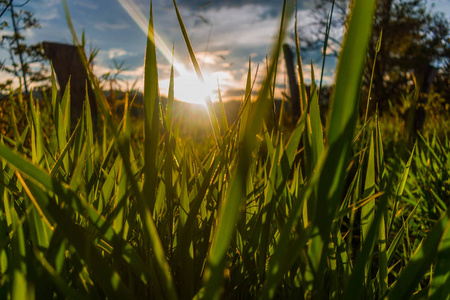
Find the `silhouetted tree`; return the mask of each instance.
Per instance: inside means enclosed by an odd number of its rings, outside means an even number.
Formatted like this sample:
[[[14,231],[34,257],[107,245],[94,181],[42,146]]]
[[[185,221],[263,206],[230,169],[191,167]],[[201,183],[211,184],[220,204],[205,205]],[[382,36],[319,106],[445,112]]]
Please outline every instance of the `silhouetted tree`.
[[[369,46],[363,87],[362,100],[366,100],[375,54],[375,50],[380,32],[383,31],[382,42],[375,66],[371,96],[373,105],[377,104],[382,112],[389,108],[388,101],[391,100],[393,104],[398,103],[407,90],[412,86],[411,74],[414,74],[421,92],[428,92],[429,82],[436,73],[435,84],[435,92],[448,94],[448,74],[450,55],[449,51],[450,47],[449,22],[441,12],[434,13],[429,10],[425,0],[379,0],[374,20],[374,24],[371,42]],[[321,51],[326,32],[327,16],[330,12],[333,0],[318,0],[315,12],[312,16],[312,21],[305,25],[300,24],[299,30],[302,34],[302,49]],[[347,19],[346,13],[351,2],[336,0],[331,24],[333,29],[329,37],[328,55],[337,55],[341,41],[336,33],[339,28],[345,28]]]
[[[433,76],[436,74],[435,70],[443,69],[449,62],[450,37],[448,20],[441,14],[437,13],[433,14],[427,10],[424,0],[381,0],[378,5],[376,17],[374,23],[374,28],[365,76],[365,81],[369,83],[374,56],[374,51],[380,31],[383,30],[382,44],[379,52],[374,71],[372,98],[378,103],[381,110],[388,109],[387,100],[390,99],[394,104],[398,103],[410,84],[410,73],[415,75],[420,92],[428,93]]]
[[[21,8],[29,2],[29,0],[21,4],[17,4],[12,0],[0,0],[0,30],[5,33],[1,36],[0,47],[6,50],[9,54],[9,62],[4,61],[0,62],[0,69],[14,75],[21,81],[26,93],[28,93],[29,82],[41,82],[48,79],[46,75],[46,68],[44,63],[44,58],[43,49],[41,44],[27,45],[23,33],[24,30],[35,28],[40,28],[40,24],[31,12]],[[10,18],[7,22],[8,14]]]

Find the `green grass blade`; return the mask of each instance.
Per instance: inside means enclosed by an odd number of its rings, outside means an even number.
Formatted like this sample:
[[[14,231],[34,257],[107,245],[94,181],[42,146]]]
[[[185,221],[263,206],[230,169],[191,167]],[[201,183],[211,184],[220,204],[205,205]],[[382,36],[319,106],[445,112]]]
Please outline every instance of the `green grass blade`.
[[[52,281],[59,290],[69,298],[67,299],[81,300],[85,299],[86,295],[81,295],[72,289],[70,287],[67,282],[51,264],[47,260],[37,249],[34,249],[34,254],[37,259],[48,273]]]
[[[131,297],[131,293],[124,284],[117,271],[111,268],[108,263],[93,244],[92,242],[92,238],[86,230],[72,221],[70,216],[53,201],[46,196],[43,191],[30,181],[27,183],[30,189],[37,199],[46,204],[46,208],[57,224],[59,228],[63,231],[77,251],[77,252],[85,261],[89,268],[100,282],[104,289],[104,292],[111,297],[119,297],[123,299],[130,297]]]
[[[369,85],[368,96],[367,100],[365,116],[364,120],[364,124],[366,124],[368,119],[369,105],[370,104],[372,87],[374,75],[376,62],[378,54],[381,48],[382,37],[382,33],[383,31],[381,29],[380,33],[376,47],[375,51],[375,55],[373,61],[372,71]]]
[[[19,143],[19,148],[23,148],[22,147],[24,141],[24,139],[23,137],[22,139],[17,126],[17,120],[16,115],[14,111],[14,102],[12,98],[10,96],[9,100],[10,110],[11,123],[12,123],[14,138],[17,143]],[[29,123],[28,126],[30,126]]]
[[[172,120],[173,116],[174,100],[174,67],[173,63],[174,55],[174,49],[173,47],[172,54],[172,62],[170,76],[169,86],[167,103],[166,110],[166,122],[169,134],[171,131],[172,133]]]
[[[449,220],[450,214],[450,209],[445,213],[434,226],[420,246],[416,251],[414,255],[405,268],[400,273],[396,283],[392,288],[388,296],[390,299],[406,299],[410,297],[417,285],[422,279],[425,273],[430,267],[431,263],[438,257],[445,254],[448,248],[445,248],[448,243],[447,241],[450,224]],[[440,244],[444,246],[443,248],[440,248]]]
[[[144,140],[144,157],[145,161],[144,172],[144,177],[145,175],[143,194],[145,195],[147,208],[152,212],[156,201],[157,179],[158,168],[157,163],[159,139],[159,102],[158,79],[158,74],[156,58],[156,50],[154,34],[153,19],[153,12],[151,8],[148,31],[147,44],[145,59],[144,92],[144,131],[145,135]]]
[[[272,55],[273,60],[270,65],[268,73],[256,102],[255,112],[245,132],[236,172],[233,176],[227,196],[227,199],[219,210],[219,214],[217,220],[218,224],[214,234],[210,254],[208,258],[208,268],[204,277],[206,282],[205,292],[204,297],[208,299],[215,299],[219,298],[223,277],[223,270],[225,259],[225,255],[235,229],[238,217],[238,212],[244,198],[245,200],[246,182],[252,159],[251,157],[256,141],[256,136],[260,129],[263,122],[264,117],[269,110],[272,104],[269,97],[271,90],[271,86],[276,66],[276,62],[279,56],[283,38],[282,34],[279,38]],[[281,23],[280,31],[284,34],[284,29],[288,21]],[[290,9],[286,9],[283,13],[289,15]]]
[[[84,176],[85,174],[86,190],[87,200],[90,204],[94,202],[94,184],[95,180],[94,175],[94,162],[95,154],[94,133],[91,114],[90,101],[88,94],[88,88],[86,84],[86,92],[84,108],[85,132],[86,143],[86,147],[85,170]]]
[[[249,57],[249,63],[247,76],[245,93],[243,105],[241,109],[242,113],[241,117],[239,119],[240,124],[239,135],[241,144],[243,140],[245,135],[245,131],[246,129],[250,110],[251,98],[252,87],[251,78],[251,57]]]
[[[375,192],[375,161],[374,144],[373,133],[370,140],[368,159],[366,170],[366,174],[364,186],[363,197],[366,198],[374,194]],[[361,211],[361,245],[364,245],[373,222],[375,213],[375,199],[368,201],[362,208]],[[368,260],[366,264],[364,276],[365,276],[365,282],[367,288],[369,286],[370,276],[370,270],[372,265],[371,260]]]
[[[168,299],[177,299],[177,296],[166,258],[152,214],[148,204],[144,199],[135,180],[130,180],[133,192],[136,197],[144,225],[144,230],[148,235],[155,257],[154,259],[157,275],[162,283],[162,287]],[[96,99],[104,117],[107,125],[118,143],[118,147],[123,160],[123,165],[130,179],[134,177],[131,169],[131,165],[129,161],[129,153],[128,149],[129,145],[124,144],[117,135],[117,127],[113,122],[109,107],[105,97],[102,93],[97,80],[93,75],[91,71],[86,57],[81,48],[71,20],[66,1],[63,2],[67,20],[69,27],[78,47],[82,61],[88,74],[89,80],[93,88]],[[146,57],[146,66],[155,47],[153,35],[148,35],[147,39],[149,46],[147,49],[149,53]],[[156,114],[159,110],[159,106],[152,111]],[[156,65],[152,66],[147,66],[144,68],[154,69]],[[153,29],[153,25],[149,23],[149,29]],[[159,122],[158,117],[151,122]],[[147,87],[147,89],[150,83],[146,82]],[[151,79],[147,78],[151,84]],[[154,198],[149,200],[155,201]],[[158,95],[153,96],[158,98]]]
[[[205,81],[198,63],[188,35],[183,21],[177,5],[175,0],[173,2],[180,28],[182,32],[186,45],[188,49],[189,55],[195,71],[199,79],[203,82]],[[204,99],[207,108],[208,114],[217,144],[220,148],[220,133],[218,120],[213,107],[210,97],[206,98],[208,99]]]
[[[387,261],[388,264],[390,264],[398,247],[400,246],[406,230],[405,228],[408,227],[417,211],[420,206],[421,202],[423,201],[421,197],[417,202],[415,206],[408,216],[407,218],[402,224],[401,228],[400,228],[391,242],[388,249],[386,253]]]
[[[42,132],[39,103],[38,102],[34,103],[33,98],[31,93],[30,96],[30,106],[32,121],[31,125],[32,133],[32,157],[34,162],[42,166],[46,165],[45,164],[44,155],[44,142]]]
[[[163,290],[169,299],[178,299],[173,281],[157,229],[152,216],[156,200],[156,195],[158,180],[158,169],[157,165],[158,159],[159,133],[159,102],[158,81],[156,55],[153,20],[153,9],[151,8],[147,39],[147,47],[145,59],[144,92],[144,114],[145,118],[144,125],[145,134],[144,147],[145,151],[144,156],[145,161],[144,170],[144,185],[143,189],[144,199],[140,199],[141,214],[145,224],[155,253],[156,271],[162,283]],[[124,157],[124,160],[128,159]]]
[[[53,165],[50,171],[50,176],[55,177],[57,173],[59,168],[63,165],[66,160],[67,164],[69,160],[67,156],[70,151],[70,148],[72,144],[75,139],[75,137],[78,133],[81,127],[81,123],[78,123],[73,132],[67,143],[61,150],[60,154],[58,158]],[[66,171],[70,171],[67,169],[63,170]]]
[[[329,143],[329,150],[324,169],[328,171],[321,174],[318,190],[318,205],[322,210],[318,210],[315,219],[319,232],[311,241],[310,254],[310,264],[315,275],[313,286],[308,287],[312,291],[323,291],[323,271],[326,266],[326,251],[330,234],[331,222],[337,210],[338,204],[342,196],[344,184],[344,175],[349,154],[358,112],[358,96],[362,72],[366,55],[366,49],[371,32],[372,22],[376,0],[368,1],[355,1],[337,73],[336,86],[333,97],[331,115],[327,135],[327,139]]]
[[[222,97],[219,82],[218,84],[218,91],[220,110],[220,122],[222,130],[222,135],[227,132],[228,132],[229,128],[228,121],[226,116],[226,112],[223,100],[222,101]]]
[[[298,26],[297,28],[298,14],[296,9],[295,18],[295,24],[294,35],[296,46],[297,63],[299,76],[300,94],[300,100],[301,114],[303,114],[305,109],[306,109],[308,101],[307,99],[306,86],[304,80],[303,70],[300,49],[300,44],[298,34]],[[297,0],[296,3],[297,5]]]
[[[276,289],[281,279],[295,261],[293,255],[288,254],[298,254],[299,249],[305,247],[312,233],[312,226],[309,226],[303,231],[295,242],[292,247],[288,247],[291,241],[291,234],[292,230],[301,217],[302,207],[307,199],[311,197],[318,183],[320,173],[323,167],[324,160],[325,156],[322,156],[317,163],[317,170],[312,175],[305,187],[300,190],[298,197],[294,203],[289,216],[284,227],[282,228],[280,237],[273,256],[270,258],[267,278],[261,293],[263,299],[273,299],[275,295]],[[307,118],[305,112],[300,120]]]
[[[433,275],[431,285],[429,292],[429,299],[433,300],[444,299],[449,299],[450,295],[450,235],[450,226],[447,225],[440,243],[438,247],[438,251],[436,261],[436,266]]]
[[[70,82],[70,78],[69,78],[64,95],[63,96],[61,104],[61,111],[63,112],[63,116],[61,119],[61,121],[64,125],[60,127],[60,130],[64,130],[66,136],[69,136],[70,134],[72,124],[71,123],[71,101],[73,101],[73,99],[71,99],[71,94],[70,89],[71,91]]]
[[[191,44],[183,21],[177,5],[175,0],[173,0],[173,2],[176,13],[180,28],[182,32],[186,45],[188,49],[189,55],[195,71],[196,72],[198,77],[203,81],[203,76],[195,55],[194,51]]]
[[[59,149],[59,153],[62,153],[64,148],[67,143],[67,137],[70,136],[70,127],[67,127],[66,119],[70,119],[70,115],[64,114],[63,112],[68,113],[65,110],[66,107],[70,107],[70,78],[65,88],[65,91],[61,100],[61,104],[58,104],[55,110],[55,116],[56,118],[55,125],[57,132],[57,137]],[[70,170],[70,160],[69,156],[66,156],[63,161],[64,169],[67,174]]]
[[[57,99],[58,94],[55,76],[53,64],[53,62],[50,62],[51,76],[50,75],[51,81],[51,100],[52,106],[51,106],[53,110],[52,113],[54,113],[52,114],[54,122],[57,118],[57,108],[59,103]],[[60,87],[61,89],[64,87]]]
[[[80,255],[86,255],[87,259],[91,264],[92,270],[98,277],[106,292],[112,295],[116,293],[121,294],[125,297],[129,297],[129,292],[116,272],[111,269],[95,247],[91,243],[92,238],[88,232],[83,228],[71,221],[71,217],[43,192],[43,190],[34,183],[26,179],[25,181],[36,201],[38,207],[46,216],[49,220],[53,220],[58,224],[58,228],[63,230]],[[111,242],[117,239],[112,228],[107,225],[102,217],[87,203],[77,197],[77,195],[44,172],[7,148],[0,144],[0,156],[11,162],[12,165],[37,182],[49,192],[54,193],[62,200],[67,203],[66,208],[71,208],[76,211],[88,216],[92,225],[96,227],[99,233],[104,233],[104,238]],[[141,276],[145,276],[146,271],[142,269],[142,263],[139,263],[140,259],[133,253],[129,247],[125,247],[124,256],[125,260],[129,262],[132,268]]]
[[[416,147],[416,145],[415,145],[412,150],[409,158],[404,169],[398,185],[396,190],[394,202],[388,229],[388,233],[391,231],[397,212],[399,198],[402,196],[404,191],[408,176],[411,166],[412,160],[414,156],[414,152]]]
[[[366,267],[367,262],[373,250],[374,245],[382,215],[380,213],[376,213],[373,221],[367,234],[363,245],[362,246],[361,251],[356,259],[350,280],[347,287],[346,285],[343,299],[350,300],[355,299],[353,300],[361,299],[361,292],[364,291],[364,283]],[[392,298],[395,299],[402,299],[400,298]]]
[[[320,114],[319,108],[318,97],[314,82],[311,86],[315,87],[311,89],[312,93],[311,100],[309,116],[310,121],[306,124],[310,124],[311,136],[312,163],[313,169],[322,154],[324,149],[323,132],[322,124]]]
[[[215,136],[217,146],[220,147],[220,146],[222,142],[220,130],[219,123],[213,104],[210,97],[208,95],[208,97],[205,101],[208,113],[208,115],[210,119],[214,133],[214,138]]]

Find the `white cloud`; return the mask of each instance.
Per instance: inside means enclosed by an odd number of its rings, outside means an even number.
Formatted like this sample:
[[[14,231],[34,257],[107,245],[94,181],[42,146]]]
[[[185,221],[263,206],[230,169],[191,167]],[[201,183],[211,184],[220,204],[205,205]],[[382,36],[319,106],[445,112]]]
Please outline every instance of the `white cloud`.
[[[206,65],[213,66],[221,63],[227,60],[227,56],[229,55],[230,51],[228,50],[218,50],[220,51],[208,52],[197,52],[196,55],[197,59],[198,59],[200,64],[204,66]]]
[[[54,20],[60,18],[60,11],[62,7],[61,2],[58,0],[49,0],[45,1],[39,1],[39,3],[35,3],[31,2],[29,7],[30,9],[35,15],[41,23],[42,23]]]
[[[267,13],[270,7],[262,5],[245,5],[241,7],[223,7],[219,10],[215,9],[207,10],[203,13],[204,17],[211,21],[213,27],[210,42],[210,46],[214,49],[226,49],[231,47],[236,48],[243,47],[248,48],[250,45],[252,48],[265,47],[271,44],[272,38],[279,28],[279,17],[268,18]],[[205,39],[209,34],[210,26],[205,26],[196,29],[195,34],[195,40],[205,43]]]
[[[139,66],[141,67],[136,68],[133,70],[126,70],[122,72],[123,75],[132,78],[143,77],[144,71],[144,66]]]
[[[129,54],[126,50],[119,48],[114,48],[109,50],[108,49],[107,54],[109,59],[113,59],[119,57],[124,56],[128,54]]]
[[[210,23],[199,22],[199,12],[185,7],[181,13],[198,61],[213,91],[217,88],[217,77],[219,77],[222,95],[228,90],[245,89],[249,56],[252,57],[252,75],[255,74],[257,64],[259,63],[258,77],[256,81],[255,91],[265,75],[266,71],[265,57],[270,51],[279,30],[280,17],[273,14],[273,5],[266,5],[262,4],[248,4],[240,6],[232,6],[224,5],[219,8],[207,7],[201,10],[201,15]],[[111,15],[98,12],[103,2],[84,0],[80,1],[72,1],[74,23],[78,32],[85,28],[88,37],[93,39],[95,46],[103,48],[96,59],[95,74],[100,75],[115,72],[111,59],[125,60],[125,66],[131,65],[133,69],[123,71],[120,77],[132,82],[138,79],[138,87],[142,88],[144,70],[137,56],[144,56],[145,44],[145,33],[147,29],[148,1],[141,0],[137,1],[137,10],[143,14],[143,35],[135,28],[132,18],[128,17],[122,7],[117,11],[111,9]],[[158,0],[154,3],[155,28],[161,37],[156,43],[158,47],[158,70],[162,95],[168,86],[172,47],[174,42],[176,59],[190,72],[193,68],[172,6],[164,0]],[[52,39],[71,43],[72,39],[65,24],[62,8],[60,0],[37,1],[34,7],[39,11],[38,19],[43,21],[46,16],[49,20],[59,16],[60,20],[42,22],[43,28],[37,31],[32,40]],[[279,64],[278,84],[284,84],[285,61],[281,58]],[[299,11],[299,22],[304,25],[311,17],[303,11]],[[305,59],[305,78],[310,79],[310,66]],[[316,66],[316,78],[320,78],[320,66]],[[185,85],[180,77],[175,84],[179,86]],[[332,82],[331,73],[327,70],[326,79]],[[166,43],[168,47],[161,47],[162,42]],[[300,38],[308,33],[302,31]],[[55,24],[64,24],[63,26],[55,26]],[[126,37],[127,42],[121,42]]]

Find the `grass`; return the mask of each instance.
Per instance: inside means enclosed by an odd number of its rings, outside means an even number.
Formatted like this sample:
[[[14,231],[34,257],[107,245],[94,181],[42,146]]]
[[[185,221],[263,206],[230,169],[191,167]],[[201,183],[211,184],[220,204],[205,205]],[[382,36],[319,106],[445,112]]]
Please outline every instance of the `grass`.
[[[15,109],[8,112],[12,135],[2,135],[0,142],[0,299],[102,298],[139,299],[300,298],[336,298],[340,299],[429,297],[436,299],[449,298],[449,258],[450,143],[447,137],[419,136],[413,148],[405,142],[396,155],[384,151],[382,124],[376,113],[367,124],[358,119],[359,89],[375,3],[371,1],[355,1],[339,65],[327,127],[323,129],[315,86],[308,102],[301,67],[299,73],[302,100],[302,114],[292,130],[284,131],[281,121],[266,125],[273,106],[273,84],[286,25],[293,11],[292,3],[285,2],[278,41],[274,46],[264,83],[253,99],[250,68],[244,102],[235,123],[227,124],[222,106],[207,105],[214,140],[207,154],[200,158],[195,150],[198,144],[182,141],[178,124],[173,116],[173,83],[170,89],[166,108],[162,106],[159,96],[153,20],[150,16],[145,66],[143,135],[132,130],[135,121],[130,115],[131,99],[126,98],[123,119],[113,118],[96,79],[88,69],[90,83],[94,89],[97,103],[104,118],[96,127],[92,122],[88,103],[75,129],[71,132],[69,85],[60,100],[57,96],[54,78],[50,102],[25,101],[11,93],[10,106],[26,107],[20,113],[21,122],[15,122]],[[194,65],[198,65],[180,14],[174,1],[179,23]]]

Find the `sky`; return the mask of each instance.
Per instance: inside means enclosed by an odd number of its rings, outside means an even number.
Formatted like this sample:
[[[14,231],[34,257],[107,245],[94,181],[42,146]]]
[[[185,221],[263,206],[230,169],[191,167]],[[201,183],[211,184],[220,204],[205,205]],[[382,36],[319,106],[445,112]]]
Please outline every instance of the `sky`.
[[[157,36],[156,42],[161,94],[167,94],[172,56],[172,46],[175,53],[175,97],[181,100],[193,102],[202,102],[205,97],[210,96],[213,101],[218,99],[217,87],[219,83],[223,99],[241,99],[245,86],[249,57],[252,61],[252,74],[254,77],[258,64],[259,68],[257,83],[261,80],[266,64],[266,56],[270,54],[272,45],[279,29],[282,1],[268,0],[248,0],[244,1],[232,0],[177,0],[179,9],[204,76],[205,82],[200,82],[195,74],[177,19],[172,0],[153,0],[154,25]],[[78,35],[84,30],[87,43],[86,52],[94,48],[99,49],[95,62],[94,72],[99,76],[108,72],[114,72],[114,61],[122,63],[126,69],[122,72],[123,84],[135,85],[141,89],[143,85],[143,69],[150,0],[67,0],[72,20]],[[32,0],[24,7],[35,14],[42,28],[25,31],[26,41],[31,44],[43,41],[48,41],[72,44],[73,40],[67,25],[61,0]],[[320,53],[303,53],[304,71],[307,82],[311,77],[310,60],[314,65],[316,79],[320,77],[321,57]],[[311,1],[298,0],[299,26],[306,25],[311,21]],[[332,83],[335,72],[336,60],[330,56],[327,60],[324,76],[324,83]],[[450,0],[429,0],[437,11],[450,11]],[[285,77],[285,65],[283,60],[279,65],[280,73],[278,84],[283,85]],[[339,40],[343,34],[341,29],[331,33]],[[0,61],[7,57],[6,51],[0,51]],[[295,41],[288,38],[284,41],[293,46]],[[15,0],[15,6],[26,1]],[[287,30],[293,31],[292,21]],[[0,74],[0,83],[6,75]]]

